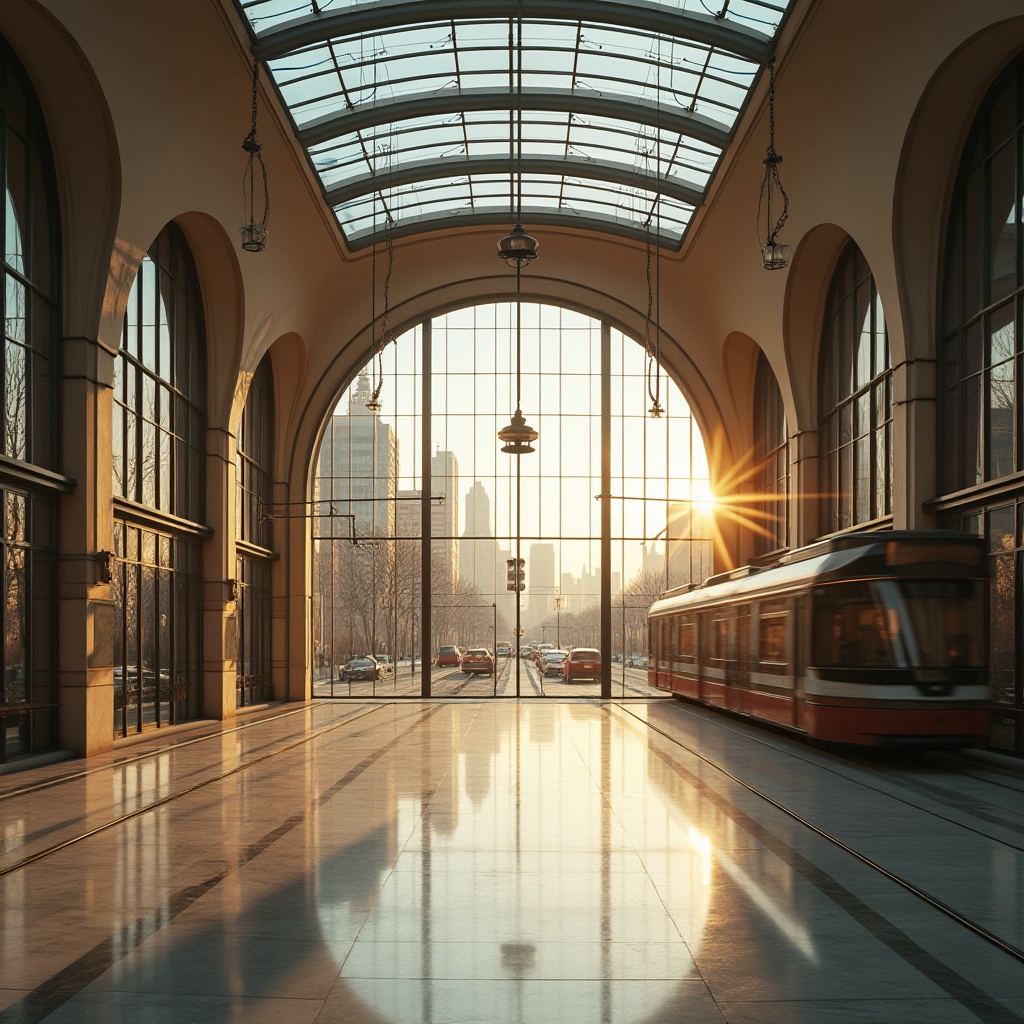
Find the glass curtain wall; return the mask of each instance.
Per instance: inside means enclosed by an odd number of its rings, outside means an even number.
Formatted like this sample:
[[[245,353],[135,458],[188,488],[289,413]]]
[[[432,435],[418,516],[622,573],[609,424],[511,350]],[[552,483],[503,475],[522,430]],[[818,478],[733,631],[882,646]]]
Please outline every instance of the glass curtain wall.
[[[115,362],[113,415],[114,569],[115,628],[114,651],[114,735],[123,735],[192,718],[198,714],[202,650],[201,540],[210,532],[203,524],[205,459],[205,344],[202,307],[195,268],[182,232],[172,223],[163,230],[140,265],[126,309],[121,348]]]
[[[43,117],[26,74],[4,40],[0,38],[0,169],[4,199],[0,219],[3,247],[0,268],[4,329],[0,379],[3,396],[3,432],[0,441],[0,548],[5,599],[2,606],[3,636],[0,707],[0,761],[52,748],[56,743],[57,697],[52,644],[56,634],[54,572],[56,498],[70,485],[59,473],[59,437],[54,423],[59,375],[58,312],[60,250],[53,164]]]
[[[938,472],[942,496],[934,503],[941,525],[986,537],[990,553],[990,667],[994,705],[990,742],[997,748],[1024,755],[1024,678],[1019,639],[1024,628],[1024,497],[1020,482],[1024,453],[1020,440],[1022,399],[1020,367],[1024,334],[1024,225],[1024,58],[1022,54],[1004,71],[983,101],[963,154],[947,227],[947,246],[940,315],[939,363]]]
[[[274,409],[273,377],[270,356],[265,355],[251,380],[240,424],[236,447],[237,498],[236,507],[236,612],[238,627],[236,702],[238,707],[266,702],[270,697],[271,579],[272,543],[272,522],[269,514],[272,497],[272,468]]]
[[[430,658],[430,693],[449,696],[599,694],[600,670],[584,669],[570,681],[543,657],[549,650],[592,649],[611,664],[615,693],[650,695],[645,673],[647,608],[664,589],[701,580],[711,573],[713,517],[708,505],[708,469],[703,443],[679,389],[662,379],[663,420],[649,419],[644,348],[603,322],[555,306],[522,304],[520,388],[526,420],[541,433],[534,453],[517,457],[502,452],[497,435],[516,407],[516,307],[494,302],[438,317],[400,338],[364,369],[340,401],[324,435],[318,465],[313,523],[315,555],[314,648],[318,694],[421,693],[421,659]],[[424,521],[430,536],[429,626],[420,612]],[[602,496],[607,475],[610,526],[602,532]],[[381,380],[381,412],[365,408]],[[516,559],[522,559],[523,590],[515,591]],[[518,595],[521,659],[515,660]],[[380,670],[356,662],[381,661]]]

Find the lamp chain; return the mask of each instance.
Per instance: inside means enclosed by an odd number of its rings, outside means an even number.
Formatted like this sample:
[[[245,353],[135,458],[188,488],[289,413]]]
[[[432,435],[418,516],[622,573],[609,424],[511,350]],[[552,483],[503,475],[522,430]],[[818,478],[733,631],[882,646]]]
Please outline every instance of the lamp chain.
[[[242,148],[248,155],[247,167],[243,181],[243,194],[246,222],[242,229],[243,247],[250,251],[260,251],[265,247],[270,204],[267,170],[262,157],[262,146],[257,137],[258,103],[258,86],[260,65],[259,58],[255,57],[253,61],[252,88],[252,117],[250,131],[242,142]],[[263,212],[261,221],[257,224],[255,214],[255,165],[258,161],[260,167],[263,187]]]
[[[769,72],[769,145],[763,162],[766,168],[759,197],[759,212],[767,191],[766,208],[766,245],[771,246],[775,244],[778,235],[788,219],[788,195],[781,182],[778,166],[782,159],[776,152],[774,139],[775,125],[775,96],[774,73],[775,65],[773,61],[768,64]],[[782,212],[772,227],[773,215],[773,194],[776,188],[782,197]]]

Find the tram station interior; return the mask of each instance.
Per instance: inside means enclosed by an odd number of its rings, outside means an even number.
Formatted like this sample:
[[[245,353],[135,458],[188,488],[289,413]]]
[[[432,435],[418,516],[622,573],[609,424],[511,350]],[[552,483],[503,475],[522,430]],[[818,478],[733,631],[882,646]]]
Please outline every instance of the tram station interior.
[[[0,762],[0,1022],[464,1023],[469,1022],[1024,1022],[1024,13],[1019,0],[184,0],[5,0],[0,7],[0,151],[4,348],[0,478],[4,584]],[[874,531],[951,531],[981,538],[987,559],[987,727],[971,749],[922,753],[840,750],[689,704],[650,684],[648,612],[655,600],[748,565],[767,567],[816,542]],[[526,649],[593,650],[600,666],[587,678],[543,674]],[[493,666],[474,674],[441,652],[487,649]]]

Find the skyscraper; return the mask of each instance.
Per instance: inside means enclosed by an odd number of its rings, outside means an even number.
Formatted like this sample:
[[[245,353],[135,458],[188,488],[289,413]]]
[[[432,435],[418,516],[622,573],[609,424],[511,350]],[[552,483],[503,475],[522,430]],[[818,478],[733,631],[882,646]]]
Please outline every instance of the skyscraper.
[[[431,519],[432,537],[432,561],[435,580],[445,578],[452,587],[459,578],[459,543],[457,537],[459,517],[459,487],[458,460],[453,452],[438,450],[431,459],[431,493],[435,496],[443,496],[443,502],[432,505]]]
[[[460,578],[478,589],[481,596],[493,602],[497,592],[496,583],[500,580],[497,569],[498,545],[492,535],[490,499],[482,483],[476,480],[465,496],[465,525],[460,543],[459,560]],[[501,575],[501,589],[504,594],[504,579]]]
[[[395,512],[393,502],[386,500],[396,496],[398,461],[397,439],[391,426],[380,419],[378,412],[367,410],[365,404],[371,394],[369,378],[364,374],[359,377],[350,392],[348,414],[335,414],[331,419],[322,442],[314,496],[318,503],[319,535],[323,537],[350,535],[353,521],[357,536],[393,537],[395,530]],[[338,517],[354,516],[353,520]]]

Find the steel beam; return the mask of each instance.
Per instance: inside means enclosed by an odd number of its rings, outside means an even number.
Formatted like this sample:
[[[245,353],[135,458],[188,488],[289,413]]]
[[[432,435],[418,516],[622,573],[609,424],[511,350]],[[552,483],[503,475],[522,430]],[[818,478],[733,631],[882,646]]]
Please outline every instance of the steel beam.
[[[637,0],[522,0],[521,10],[523,21],[552,20],[611,26],[648,32],[663,37],[705,44],[760,64],[766,64],[772,56],[771,39],[762,32],[710,15],[669,8],[665,5]],[[517,16],[521,7],[513,3],[499,3],[494,0],[384,0],[374,4],[365,4],[298,18],[257,36],[254,53],[265,60],[271,60],[308,46],[334,39],[357,37],[391,28],[479,20],[506,20]]]

